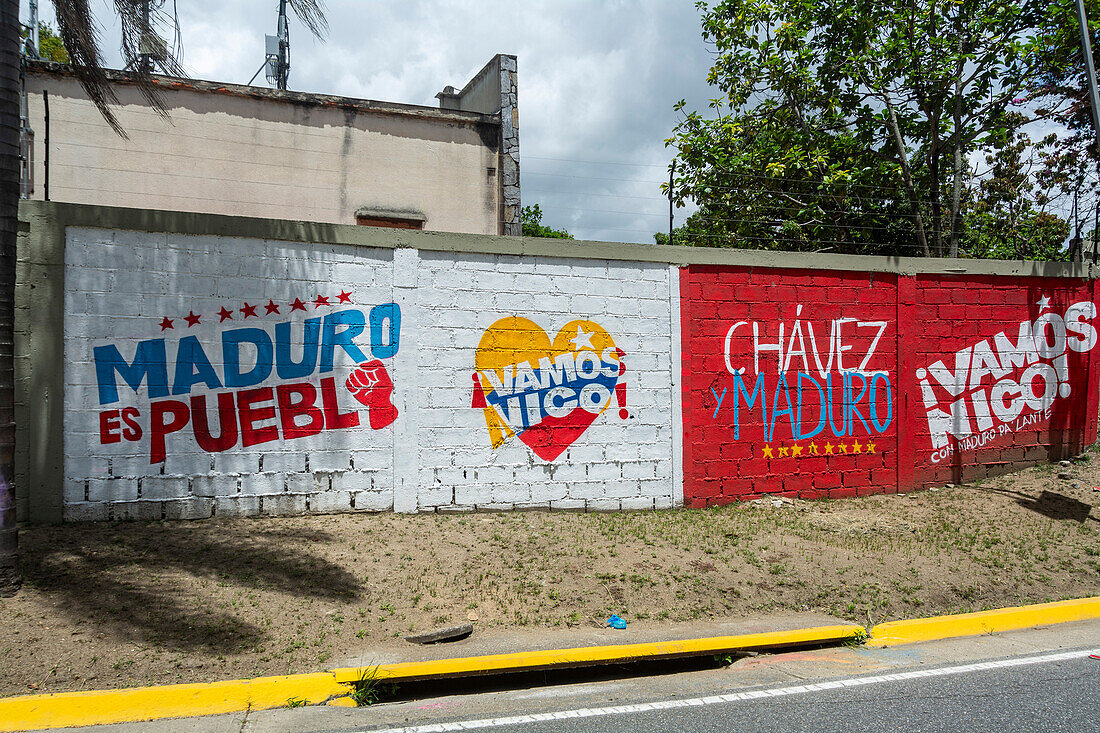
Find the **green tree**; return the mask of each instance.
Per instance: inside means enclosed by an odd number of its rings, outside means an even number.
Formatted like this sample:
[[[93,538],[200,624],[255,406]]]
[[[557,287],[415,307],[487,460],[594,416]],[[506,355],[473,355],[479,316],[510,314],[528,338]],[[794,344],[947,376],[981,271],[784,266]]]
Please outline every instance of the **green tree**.
[[[564,229],[554,229],[541,223],[543,213],[539,204],[532,206],[526,206],[521,209],[522,231],[522,236],[565,239],[574,239],[573,235]]]
[[[966,202],[971,198],[975,176],[968,162],[1008,128],[1013,100],[1038,84],[1044,67],[1039,53],[1046,1],[1034,0],[723,0],[712,5],[700,1],[703,38],[714,46],[714,62],[707,80],[722,93],[710,103],[711,116],[685,111],[667,144],[677,149],[677,176],[671,190],[677,203],[694,200],[710,243],[740,246],[959,256]]]
[[[965,256],[1004,259],[1063,260],[1070,254],[1063,245],[1069,233],[1069,223],[1046,210],[1051,201],[1045,190],[1041,190],[1033,171],[1040,166],[1040,153],[1023,130],[1026,117],[1013,112],[1007,119],[1007,126],[1003,133],[991,139],[985,162],[989,172],[966,203],[961,230],[960,252]]]
[[[0,0],[0,597],[15,594],[21,586],[14,481],[15,424],[14,415],[14,312],[19,193],[20,189],[20,115],[21,109],[19,0]],[[109,107],[117,100],[104,72],[96,28],[86,0],[54,0],[60,38],[77,78],[104,118],[119,135],[126,135]],[[115,0],[114,7],[121,21],[123,58],[128,62],[136,60],[140,37],[153,31],[142,12],[142,0]],[[326,26],[319,0],[290,0],[291,8],[315,35],[323,37]],[[144,96],[159,113],[167,115],[167,110],[148,73],[140,70],[133,75]],[[169,69],[179,70],[179,64],[168,58],[165,63]]]
[[[69,63],[69,55],[60,37],[49,24],[39,22],[38,51],[40,57],[46,60],[65,64]],[[25,40],[29,37],[30,28],[24,27],[21,32],[21,37]]]
[[[1100,215],[1100,152],[1097,148],[1081,45],[1079,25],[1073,2],[1052,4],[1041,38],[1043,42],[1039,50],[1042,72],[1040,83],[1027,95],[1027,102],[1036,105],[1037,118],[1061,130],[1047,136],[1039,146],[1042,165],[1037,175],[1040,184],[1049,195],[1060,197],[1069,204],[1073,233],[1069,255],[1072,260],[1081,260],[1082,227],[1090,223],[1095,228]],[[1094,55],[1098,50],[1100,23],[1100,0],[1084,0]]]

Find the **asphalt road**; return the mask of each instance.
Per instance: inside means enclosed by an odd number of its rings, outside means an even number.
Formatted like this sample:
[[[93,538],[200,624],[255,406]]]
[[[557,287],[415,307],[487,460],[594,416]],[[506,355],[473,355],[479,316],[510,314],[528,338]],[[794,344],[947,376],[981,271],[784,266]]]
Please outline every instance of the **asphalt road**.
[[[588,715],[588,711],[557,711],[553,720],[509,725],[487,724],[486,729],[532,733],[568,733],[586,731],[648,733],[662,731],[774,731],[778,733],[809,731],[831,732],[940,731],[1024,731],[1028,733],[1100,731],[1100,660],[1080,657],[973,671],[952,671],[945,674],[819,690],[799,691],[752,700],[714,701],[699,698],[676,701],[677,707],[660,710],[645,710],[647,703],[624,706],[623,712],[612,712],[613,708],[596,709],[604,714]],[[579,712],[585,717],[558,717]]]

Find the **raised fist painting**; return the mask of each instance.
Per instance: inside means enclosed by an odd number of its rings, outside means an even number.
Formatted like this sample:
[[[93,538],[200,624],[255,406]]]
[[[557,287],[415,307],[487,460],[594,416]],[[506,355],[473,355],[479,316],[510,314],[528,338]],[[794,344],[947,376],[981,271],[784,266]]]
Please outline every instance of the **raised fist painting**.
[[[398,412],[391,399],[394,385],[383,363],[376,359],[361,364],[350,375],[346,381],[346,387],[356,399],[368,408],[371,429],[377,430],[388,426],[396,420]]]

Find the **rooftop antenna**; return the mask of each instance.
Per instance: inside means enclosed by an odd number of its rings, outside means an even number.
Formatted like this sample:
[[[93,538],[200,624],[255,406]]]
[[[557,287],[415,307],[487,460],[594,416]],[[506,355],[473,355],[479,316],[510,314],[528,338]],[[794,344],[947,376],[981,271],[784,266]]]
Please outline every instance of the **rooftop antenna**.
[[[264,70],[268,82],[280,90],[286,90],[290,67],[290,44],[286,10],[287,0],[279,0],[279,7],[277,29],[277,36],[265,35],[266,54],[265,61],[249,81],[249,86],[260,72]]]
[[[159,67],[162,73],[169,75],[174,75],[178,72],[169,68],[170,62],[167,42],[154,30],[152,13],[159,12],[166,0],[141,0],[140,4],[141,22],[140,28],[141,34],[138,40],[138,52],[126,67],[126,70],[134,70],[144,74],[151,74]],[[176,41],[179,42],[178,16],[175,20],[176,30]],[[175,12],[173,7],[173,17]]]

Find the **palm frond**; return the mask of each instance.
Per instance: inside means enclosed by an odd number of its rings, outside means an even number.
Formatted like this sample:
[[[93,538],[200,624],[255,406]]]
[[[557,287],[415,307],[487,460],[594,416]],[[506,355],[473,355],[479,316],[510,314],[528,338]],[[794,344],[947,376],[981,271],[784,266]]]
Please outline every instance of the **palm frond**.
[[[88,0],[55,0],[54,4],[61,39],[69,53],[70,63],[79,82],[108,125],[123,138],[128,137],[110,107],[120,102],[103,67],[99,29],[89,9]],[[121,25],[122,54],[137,89],[159,115],[168,117],[167,102],[150,71],[139,62],[145,37],[155,43],[159,40],[152,23],[142,12],[142,0],[112,0]],[[329,30],[322,0],[287,0],[293,11],[303,24],[319,39],[325,39]],[[167,45],[163,44],[164,54],[157,57],[157,64],[170,76],[186,77],[183,67]]]
[[[156,112],[163,118],[168,118],[168,109],[166,99],[152,78],[151,71],[140,63],[143,38],[149,38],[151,42],[163,44],[163,40],[157,35],[152,23],[147,21],[143,13],[142,0],[114,0],[115,9],[121,24],[121,49],[123,57],[138,90]],[[164,55],[158,55],[157,62],[168,75],[186,78],[186,73],[177,59],[164,44]]]
[[[310,31],[316,37],[321,40],[325,40],[328,33],[328,26],[324,11],[324,5],[323,0],[287,0],[290,6],[298,18]]]
[[[55,11],[61,39],[69,54],[70,63],[78,80],[109,126],[122,137],[127,137],[109,105],[118,103],[118,99],[104,71],[99,46],[99,30],[89,10],[87,0],[55,0]]]

